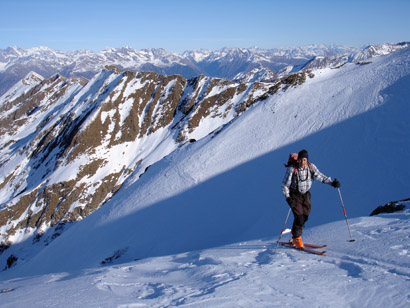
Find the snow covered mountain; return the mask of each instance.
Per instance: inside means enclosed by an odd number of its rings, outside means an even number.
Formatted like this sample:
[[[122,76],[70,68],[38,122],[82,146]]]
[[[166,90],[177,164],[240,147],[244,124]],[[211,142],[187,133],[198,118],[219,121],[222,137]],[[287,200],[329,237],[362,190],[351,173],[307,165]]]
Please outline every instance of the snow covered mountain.
[[[260,68],[258,69],[254,69],[247,73],[240,73],[236,75],[233,79],[235,81],[244,83],[259,82],[257,81],[264,82],[273,82],[277,79],[278,79],[276,75],[270,70],[266,68]]]
[[[348,63],[355,63],[359,65],[363,65],[368,64],[372,57],[376,57],[381,55],[385,55],[410,46],[410,43],[406,42],[402,42],[404,43],[392,44],[370,45],[363,49],[349,54],[348,53],[331,55],[326,57],[322,56],[316,56],[306,63],[302,68],[298,67],[292,67],[292,70],[299,69],[307,70],[323,68],[335,68],[340,67]]]
[[[107,67],[87,83],[77,78],[67,79],[58,74],[46,79],[32,72],[0,98],[1,161],[0,216],[1,239],[2,243],[13,242],[30,230],[39,236],[49,227],[84,218],[99,207],[115,193],[130,175],[137,178],[143,175],[151,165],[186,143],[192,142],[210,134],[215,134],[257,102],[267,98],[272,84],[263,83],[242,84],[220,79],[201,76],[188,80],[179,75],[165,76],[150,72],[137,73],[129,71],[122,71],[114,67]]]
[[[368,215],[377,205],[409,197],[408,166],[399,158],[407,157],[410,149],[409,102],[410,48],[403,48],[392,53],[372,58],[366,66],[349,62],[336,68],[312,69],[311,74],[297,73],[271,83],[240,83],[203,76],[187,80],[181,76],[165,76],[154,73],[138,73],[107,67],[86,84],[80,79],[67,79],[60,75],[44,78],[32,73],[0,98],[1,136],[1,232],[3,239],[0,257],[0,266],[11,267],[2,273],[5,280],[30,275],[46,275],[35,281],[67,281],[66,272],[77,282],[89,280],[73,276],[95,269],[89,276],[101,282],[100,287],[127,293],[126,278],[142,277],[128,294],[143,292],[135,305],[150,305],[149,298],[164,302],[167,292],[176,291],[180,294],[169,306],[196,301],[189,288],[173,285],[183,280],[148,283],[153,272],[142,275],[139,263],[163,269],[178,276],[192,265],[209,265],[210,271],[187,272],[190,277],[206,275],[194,288],[202,289],[197,298],[207,300],[212,293],[232,281],[242,282],[240,291],[249,283],[243,274],[223,276],[227,258],[232,258],[233,264],[253,267],[246,249],[236,258],[219,253],[217,258],[210,257],[216,247],[233,247],[243,242],[268,246],[279,232],[288,209],[280,192],[280,184],[285,171],[283,166],[289,153],[308,148],[311,159],[324,174],[340,179],[348,215],[352,218]],[[330,186],[316,184],[313,188],[313,210],[308,227],[343,219],[338,193]],[[360,278],[362,269],[371,270],[372,258],[359,248],[354,260],[341,256],[348,251],[346,247],[336,250],[340,255],[328,262],[333,270],[346,270],[352,278]],[[406,284],[407,244],[390,242],[403,257],[395,264],[393,255],[387,259],[380,258],[372,263],[383,262],[392,281]],[[354,235],[374,237],[389,230],[388,223],[357,218],[354,222]],[[336,243],[342,243],[340,224],[325,226],[311,238],[331,242],[333,233]],[[262,265],[274,263],[263,246],[252,250]],[[396,240],[408,230],[407,215],[403,222],[390,228],[390,235],[398,230]],[[111,263],[124,266],[105,269],[101,267]],[[288,253],[289,269],[296,255]],[[373,224],[383,231],[371,234]],[[116,281],[121,285],[113,287],[120,272],[126,275]],[[360,242],[374,248],[363,236]],[[199,286],[209,281],[209,288]],[[109,275],[103,279],[97,272]],[[14,281],[5,281],[4,288]],[[395,296],[396,303],[404,303]],[[125,274],[128,269],[135,274]]]
[[[161,49],[150,49],[136,50],[130,47],[116,48],[107,48],[100,52],[95,52],[87,50],[79,50],[68,52],[53,50],[47,47],[37,47],[26,49],[15,47],[10,47],[4,50],[0,49],[0,95],[4,94],[8,89],[31,71],[35,72],[47,78],[59,73],[66,77],[81,76],[90,79],[107,65],[115,65],[125,70],[140,71],[152,71],[164,75],[170,75],[179,74],[188,79],[204,74],[208,76],[229,79],[240,73],[247,73],[254,69],[261,68],[266,68],[276,73],[284,67],[291,65],[302,65],[316,56],[326,57],[334,55],[358,52],[358,49],[340,46],[311,45],[306,47],[266,50],[255,48],[248,49],[240,48],[226,48],[217,51],[203,50],[187,51],[182,54],[171,53]]]

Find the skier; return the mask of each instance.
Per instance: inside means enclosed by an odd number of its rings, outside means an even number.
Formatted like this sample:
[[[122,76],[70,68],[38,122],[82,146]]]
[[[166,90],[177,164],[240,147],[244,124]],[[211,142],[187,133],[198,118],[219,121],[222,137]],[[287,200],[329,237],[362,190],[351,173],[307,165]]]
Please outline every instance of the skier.
[[[316,179],[323,183],[328,184],[336,188],[340,188],[340,183],[336,178],[333,182],[330,177],[323,175],[314,164],[309,161],[307,150],[301,150],[298,154],[297,162],[295,164],[287,165],[287,170],[282,183],[282,190],[287,202],[292,210],[294,216],[294,220],[291,232],[292,236],[293,245],[299,248],[305,248],[302,239],[302,231],[306,221],[307,221],[311,210],[311,193],[309,192],[313,180]]]

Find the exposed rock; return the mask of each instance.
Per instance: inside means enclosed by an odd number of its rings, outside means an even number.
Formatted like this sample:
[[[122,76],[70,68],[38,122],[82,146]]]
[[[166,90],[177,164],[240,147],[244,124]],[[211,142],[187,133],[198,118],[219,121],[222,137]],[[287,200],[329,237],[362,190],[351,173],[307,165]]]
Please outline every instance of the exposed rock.
[[[16,256],[12,255],[11,254],[7,260],[7,264],[6,269],[9,268],[11,268],[18,260],[18,258]]]
[[[409,199],[399,200],[401,201],[393,201],[386,204],[382,206],[378,206],[370,215],[371,216],[377,215],[383,213],[391,213],[403,210],[406,206],[403,204],[401,203],[405,202],[409,202],[410,201],[410,197]]]

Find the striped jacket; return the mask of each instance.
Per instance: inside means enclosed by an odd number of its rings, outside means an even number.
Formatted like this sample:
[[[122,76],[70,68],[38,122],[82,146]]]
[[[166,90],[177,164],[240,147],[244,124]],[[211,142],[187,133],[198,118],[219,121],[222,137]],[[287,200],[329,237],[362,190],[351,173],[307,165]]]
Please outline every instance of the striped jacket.
[[[324,175],[318,169],[314,164],[309,162],[310,166],[311,165],[312,171],[310,169],[307,165],[304,170],[298,167],[298,171],[295,175],[293,166],[288,167],[284,178],[282,184],[282,191],[285,197],[289,197],[290,189],[291,188],[298,191],[303,194],[309,191],[312,185],[314,179],[318,180],[323,183],[331,185],[332,181],[331,178]]]

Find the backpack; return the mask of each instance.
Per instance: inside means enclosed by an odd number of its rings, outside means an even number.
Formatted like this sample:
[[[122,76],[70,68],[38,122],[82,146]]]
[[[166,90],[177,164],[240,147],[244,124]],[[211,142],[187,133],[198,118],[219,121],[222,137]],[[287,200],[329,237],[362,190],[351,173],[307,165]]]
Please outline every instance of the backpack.
[[[294,166],[293,175],[297,175],[298,171],[298,153],[290,153],[289,155],[287,164],[284,164],[286,168],[287,167]],[[311,173],[311,177],[313,180],[314,174],[314,173],[312,165],[310,161],[307,162],[309,163],[307,163]]]

